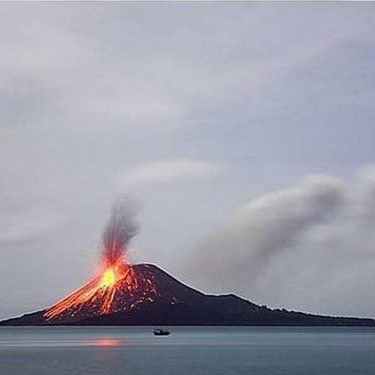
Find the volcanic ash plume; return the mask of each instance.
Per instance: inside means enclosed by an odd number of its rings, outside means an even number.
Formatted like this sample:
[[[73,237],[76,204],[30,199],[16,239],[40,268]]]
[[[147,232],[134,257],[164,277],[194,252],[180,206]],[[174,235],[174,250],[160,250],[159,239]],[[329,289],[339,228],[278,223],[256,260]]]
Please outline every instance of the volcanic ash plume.
[[[132,237],[137,233],[137,226],[134,220],[134,211],[125,200],[120,200],[113,206],[110,218],[105,228],[103,235],[103,241],[104,245],[103,252],[105,263],[114,264],[124,255],[127,250],[127,246]]]

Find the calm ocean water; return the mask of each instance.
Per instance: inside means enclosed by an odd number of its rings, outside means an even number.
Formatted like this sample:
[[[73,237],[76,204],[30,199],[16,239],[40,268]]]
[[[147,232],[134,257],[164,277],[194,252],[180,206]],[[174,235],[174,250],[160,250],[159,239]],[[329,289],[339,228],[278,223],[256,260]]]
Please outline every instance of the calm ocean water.
[[[375,374],[375,328],[305,328],[231,327],[172,327],[170,337],[153,337],[151,327],[0,327],[0,375],[33,375],[88,374],[108,375],[169,374],[188,375],[213,374],[263,374],[272,375],[277,374],[332,375]]]

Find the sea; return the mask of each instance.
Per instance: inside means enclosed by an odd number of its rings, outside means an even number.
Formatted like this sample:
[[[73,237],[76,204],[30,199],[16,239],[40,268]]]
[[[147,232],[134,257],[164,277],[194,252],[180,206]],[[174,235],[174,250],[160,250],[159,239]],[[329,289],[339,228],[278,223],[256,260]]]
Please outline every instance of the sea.
[[[370,375],[375,374],[375,328],[320,327],[169,327],[170,336],[153,336],[153,327],[141,327],[0,327],[0,375],[73,375],[77,374],[100,375],[138,375],[142,374],[157,375],[214,375],[255,374],[274,375],[278,374],[297,375],[352,375],[357,374]]]

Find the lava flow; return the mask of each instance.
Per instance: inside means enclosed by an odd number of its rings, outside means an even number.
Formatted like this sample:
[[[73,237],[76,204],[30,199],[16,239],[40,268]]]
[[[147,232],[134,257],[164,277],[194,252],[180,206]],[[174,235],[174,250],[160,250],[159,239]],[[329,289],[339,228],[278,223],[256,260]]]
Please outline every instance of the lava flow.
[[[50,323],[59,323],[63,321],[73,321],[121,311],[128,311],[145,301],[152,302],[157,294],[153,281],[150,276],[136,270],[125,258],[128,242],[135,233],[135,226],[130,217],[126,216],[122,206],[118,204],[115,206],[103,236],[104,245],[102,266],[99,275],[94,278],[83,286],[55,304],[44,313],[45,320]]]

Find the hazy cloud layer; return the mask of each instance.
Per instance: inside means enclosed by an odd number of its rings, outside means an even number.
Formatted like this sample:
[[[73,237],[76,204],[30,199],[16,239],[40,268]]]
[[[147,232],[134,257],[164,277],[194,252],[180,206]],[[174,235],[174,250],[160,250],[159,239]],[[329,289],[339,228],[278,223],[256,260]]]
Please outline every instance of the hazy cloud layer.
[[[372,297],[375,292],[374,278],[372,269],[375,265],[375,234],[373,230],[375,223],[375,166],[362,168],[358,177],[346,181],[323,175],[304,178],[294,187],[261,195],[240,208],[234,217],[223,228],[203,242],[191,260],[189,275],[194,275],[193,280],[206,290],[224,291],[237,290],[247,297],[251,297],[275,305],[288,303],[289,307],[308,306],[310,311],[318,311],[323,308],[327,312],[332,311],[338,313],[344,305],[348,312],[371,315],[375,305]]]
[[[28,210],[24,207],[7,215],[1,215],[0,228],[1,226],[0,241],[0,245],[5,245],[8,243],[13,243],[30,241],[47,233],[59,226],[61,222],[54,211],[50,212],[40,207],[36,208],[32,210]]]
[[[220,167],[211,162],[195,160],[167,160],[165,161],[156,161],[129,168],[124,174],[118,178],[119,185],[123,188],[136,189],[146,185],[159,184],[178,182],[183,182],[191,179],[213,177],[219,174],[220,170]]]

